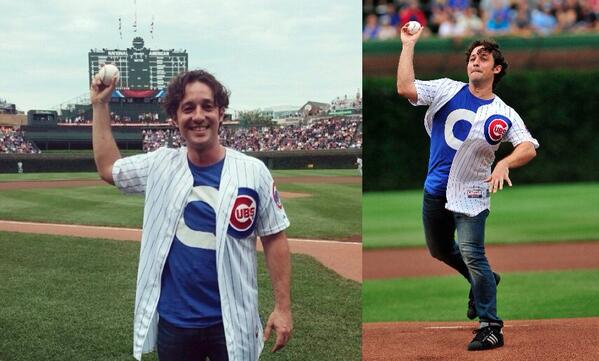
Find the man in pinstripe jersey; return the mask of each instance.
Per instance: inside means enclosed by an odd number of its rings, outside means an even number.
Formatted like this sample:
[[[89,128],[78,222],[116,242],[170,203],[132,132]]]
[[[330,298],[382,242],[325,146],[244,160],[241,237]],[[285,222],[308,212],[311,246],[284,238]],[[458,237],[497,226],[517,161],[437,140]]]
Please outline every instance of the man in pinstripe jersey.
[[[413,64],[414,47],[423,29],[410,35],[405,25],[401,32],[403,46],[398,65],[397,78],[397,92],[415,105],[429,105],[425,118],[425,127],[431,139],[428,172],[424,187],[423,218],[426,242],[432,256],[442,261],[458,271],[471,285],[467,315],[471,320],[478,316],[480,323],[475,336],[468,346],[471,351],[490,349],[503,346],[503,320],[497,315],[496,302],[496,288],[500,276],[492,271],[485,254],[484,239],[485,222],[490,210],[490,194],[502,190],[505,181],[510,187],[509,169],[525,165],[535,156],[538,143],[529,133],[519,115],[492,92],[495,86],[506,73],[507,63],[495,42],[486,40],[473,42],[466,53],[468,84],[445,78],[431,81],[415,80]],[[496,152],[501,142],[510,141],[515,148],[512,153],[499,161],[491,171]],[[457,230],[457,243],[454,237]]]
[[[257,360],[272,330],[276,331],[276,340],[271,352],[281,349],[291,337],[292,323],[290,300],[290,255],[285,231],[289,223],[270,173],[262,162],[222,146],[219,141],[219,130],[228,102],[229,92],[209,73],[200,69],[180,74],[170,82],[164,107],[178,128],[187,146],[179,149],[161,148],[155,152],[121,158],[110,128],[109,101],[117,79],[106,87],[96,78],[92,81],[91,96],[93,111],[93,149],[98,172],[102,179],[128,193],[145,193],[144,217],[135,306],[133,355],[139,361],[143,353],[157,349],[160,361],[179,360]],[[275,295],[275,308],[269,317],[264,331],[258,313],[256,257],[256,236],[260,236]]]

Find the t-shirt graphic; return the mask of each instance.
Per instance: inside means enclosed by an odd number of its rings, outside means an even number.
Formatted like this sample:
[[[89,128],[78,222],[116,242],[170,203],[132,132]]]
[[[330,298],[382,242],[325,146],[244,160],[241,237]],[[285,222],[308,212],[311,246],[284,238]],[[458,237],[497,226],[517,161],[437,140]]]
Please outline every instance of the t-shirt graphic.
[[[429,193],[438,196],[444,196],[446,192],[448,178],[452,163],[456,152],[467,137],[471,129],[477,111],[479,107],[491,103],[494,99],[486,100],[478,98],[471,94],[467,84],[434,115],[431,133],[431,139],[430,152],[427,177],[425,183],[425,190]]]
[[[218,198],[218,192],[224,159],[208,167],[197,167],[188,161],[194,180],[194,185],[186,206],[178,223],[175,236],[163,271],[161,293],[158,306],[159,316],[168,322],[182,328],[205,328],[222,322],[222,318],[216,266],[216,216],[215,211]]]

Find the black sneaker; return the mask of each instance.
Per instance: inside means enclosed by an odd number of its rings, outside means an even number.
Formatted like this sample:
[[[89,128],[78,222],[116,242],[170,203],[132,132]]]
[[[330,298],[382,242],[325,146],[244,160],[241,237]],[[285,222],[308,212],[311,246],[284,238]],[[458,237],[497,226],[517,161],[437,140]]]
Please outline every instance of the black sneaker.
[[[470,289],[468,305],[467,314],[468,319],[475,319],[477,316],[474,299],[472,291],[472,289]],[[499,274],[494,272],[493,273],[497,286],[500,282],[501,278]]]
[[[502,331],[501,327],[493,326],[489,326],[472,331],[476,335],[473,340],[469,343],[468,347],[468,351],[474,351],[487,350],[503,346],[504,344],[504,340]]]

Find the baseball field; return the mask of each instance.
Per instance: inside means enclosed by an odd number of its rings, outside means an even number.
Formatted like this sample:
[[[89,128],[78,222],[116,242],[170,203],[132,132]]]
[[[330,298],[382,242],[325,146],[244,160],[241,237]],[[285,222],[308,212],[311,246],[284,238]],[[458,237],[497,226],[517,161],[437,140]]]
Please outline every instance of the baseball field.
[[[93,238],[27,233],[32,224],[23,224],[17,232],[0,232],[0,272],[4,280],[0,284],[0,361],[40,360],[131,360],[133,307],[139,246],[138,242],[103,239],[101,227]],[[307,255],[293,253],[292,294],[294,318],[294,338],[283,351],[274,355],[267,352],[273,344],[273,338],[266,345],[262,360],[360,360],[361,317],[361,284],[346,278]],[[141,226],[143,198],[139,196],[124,196],[112,187],[97,182],[97,175],[90,173],[42,174],[0,175],[0,220],[54,224],[137,228]],[[287,212],[292,224],[287,234],[291,238],[326,240],[302,244],[316,252],[322,244],[337,247],[359,245],[361,230],[361,180],[354,170],[307,170],[273,172]],[[260,315],[265,320],[273,306],[272,292],[263,257],[259,255],[259,274]],[[151,354],[143,360],[156,360],[155,355]]]
[[[425,247],[421,221],[421,191],[408,191],[365,194],[363,206],[364,281],[363,286],[363,360],[595,360],[599,352],[596,340],[599,328],[599,243],[599,183],[579,183],[573,184],[518,186],[493,195],[491,214],[488,219],[486,236],[487,254],[492,267],[501,274],[502,280],[498,288],[498,312],[505,322],[506,345],[500,349],[472,354],[465,350],[477,323],[466,319],[468,286],[464,279],[447,266],[431,257]]]

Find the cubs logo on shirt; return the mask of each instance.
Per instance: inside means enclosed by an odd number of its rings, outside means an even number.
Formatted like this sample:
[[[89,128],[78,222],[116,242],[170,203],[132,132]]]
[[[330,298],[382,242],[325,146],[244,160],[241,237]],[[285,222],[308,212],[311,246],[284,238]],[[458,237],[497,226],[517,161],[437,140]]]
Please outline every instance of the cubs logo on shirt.
[[[502,139],[512,125],[512,123],[507,117],[500,115],[493,115],[485,121],[484,130],[484,134],[486,139],[489,144],[494,145],[498,144]]]
[[[237,197],[236,197],[231,214],[228,232],[231,235],[236,238],[245,238],[252,234],[254,230],[259,206],[259,198],[257,192],[249,188],[239,188]]]
[[[273,180],[272,187],[272,193],[273,199],[276,205],[279,209],[282,209],[283,207],[278,191],[274,182]]]

